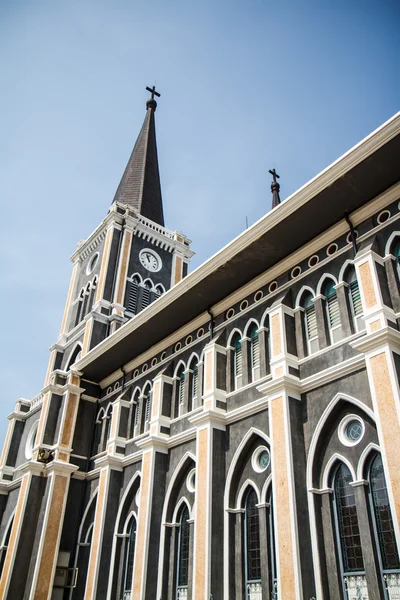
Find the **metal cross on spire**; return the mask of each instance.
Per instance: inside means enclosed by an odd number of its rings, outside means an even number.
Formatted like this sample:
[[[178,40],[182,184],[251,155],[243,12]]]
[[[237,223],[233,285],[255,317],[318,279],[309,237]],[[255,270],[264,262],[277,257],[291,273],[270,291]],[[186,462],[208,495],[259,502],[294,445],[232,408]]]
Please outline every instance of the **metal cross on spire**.
[[[276,171],[274,167],[273,169],[269,171],[273,178],[273,182],[271,183],[272,201],[272,209],[279,205],[280,203],[280,198],[279,194],[280,186],[277,180],[280,176],[279,176]]]
[[[155,87],[154,84],[152,88],[151,88],[147,86],[146,89],[148,91],[151,93],[151,99],[154,100],[154,96],[160,97],[161,94],[159,93],[155,90]]]
[[[276,173],[276,171],[274,167],[271,171],[270,169],[269,172],[273,177],[274,184],[275,183],[277,183],[277,178],[281,177]]]

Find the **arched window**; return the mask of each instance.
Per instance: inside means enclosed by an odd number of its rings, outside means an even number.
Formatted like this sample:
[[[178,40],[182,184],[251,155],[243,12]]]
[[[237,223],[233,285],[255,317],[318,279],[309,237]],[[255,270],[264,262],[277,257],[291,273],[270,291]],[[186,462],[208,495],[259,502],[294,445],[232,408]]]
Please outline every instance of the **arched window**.
[[[182,599],[182,600],[187,598],[188,579],[189,571],[189,542],[190,536],[189,513],[187,505],[184,504],[179,518],[178,541],[177,545],[176,580],[177,589],[176,590],[176,600]]]
[[[261,581],[261,567],[260,544],[259,513],[257,505],[257,496],[254,489],[250,488],[245,499],[244,528],[244,533],[243,537],[244,543],[244,565],[246,594],[246,598],[256,598],[261,597],[262,590]]]
[[[82,348],[80,344],[77,344],[68,362],[68,364],[66,370],[68,371],[73,364],[80,359],[82,350]]]
[[[104,451],[107,447],[107,443],[110,437],[111,432],[112,410],[112,404],[109,404],[109,405],[103,419],[104,426],[103,427],[103,439],[102,450]]]
[[[363,317],[363,311],[360,292],[359,286],[354,267],[350,267],[347,271],[346,276],[346,281],[348,284],[348,294],[349,302],[353,319],[354,330],[359,331],[365,328]]]
[[[155,298],[156,299],[161,296],[164,292],[164,290],[162,286],[161,285],[157,285],[155,288],[154,292]]]
[[[128,311],[136,315],[137,309],[138,295],[140,278],[135,274],[130,282],[128,288],[129,288],[127,302],[126,306]]]
[[[340,340],[342,336],[341,324],[338,300],[334,281],[329,279],[325,283],[322,289],[322,292],[325,297],[325,301],[327,320],[331,341],[333,343]]]
[[[14,519],[13,517],[11,521],[9,524],[7,532],[3,540],[3,542],[0,553],[0,576],[1,576],[4,565],[6,555],[11,533],[11,532]]]
[[[151,391],[149,388],[144,394],[144,408],[142,432],[144,432],[148,431],[150,426],[151,412]]]
[[[249,339],[250,337],[250,381],[256,381],[260,376],[260,349],[258,329],[257,325],[255,323],[251,325],[248,334]]]
[[[400,564],[388,494],[381,455],[377,454],[371,463],[369,471],[370,496],[373,518],[375,522],[376,544],[380,553],[383,571],[387,583],[390,581],[392,572],[396,570],[396,586],[400,583],[400,577],[398,573],[400,569]]]
[[[133,514],[127,528],[127,534],[124,557],[124,568],[122,580],[123,582],[121,600],[130,600],[131,596],[133,577],[134,558],[135,554],[136,534],[137,526],[135,516],[134,518]]]
[[[190,379],[189,380],[189,386],[188,409],[189,413],[193,408],[194,403],[197,397],[198,391],[198,365],[197,358],[194,357],[191,362],[189,368]]]
[[[131,399],[129,416],[128,421],[128,439],[133,438],[137,433],[136,426],[138,425],[139,413],[139,398],[140,394],[139,390],[136,390],[133,395]]]
[[[148,306],[150,302],[150,293],[152,286],[151,282],[148,280],[144,282],[144,285],[142,289],[141,310],[142,310]]]
[[[362,593],[367,592],[361,543],[354,490],[350,484],[352,480],[351,474],[348,468],[345,464],[341,463],[335,472],[333,484],[334,492],[334,511],[336,519],[336,528],[337,542],[339,553],[343,580],[342,584],[345,589],[350,591],[349,598],[354,597],[350,594],[355,591],[358,587]]]
[[[82,289],[79,296],[78,302],[76,315],[75,322],[75,326],[80,322],[83,317],[82,312],[84,297],[84,290]]]
[[[318,338],[318,332],[315,308],[311,292],[306,292],[303,297],[301,305],[304,310],[304,329],[308,354],[315,352],[319,349]]]
[[[234,385],[234,389],[240,388],[242,384],[242,346],[240,334],[236,333],[232,341],[233,351],[233,365]]]
[[[89,299],[87,312],[89,312],[92,310],[95,298],[97,285],[97,277],[95,277],[91,285],[91,289]]]
[[[83,302],[82,313],[81,319],[83,319],[86,315],[88,311],[88,307],[90,292],[91,283],[89,282],[86,287],[84,294],[84,298]]]

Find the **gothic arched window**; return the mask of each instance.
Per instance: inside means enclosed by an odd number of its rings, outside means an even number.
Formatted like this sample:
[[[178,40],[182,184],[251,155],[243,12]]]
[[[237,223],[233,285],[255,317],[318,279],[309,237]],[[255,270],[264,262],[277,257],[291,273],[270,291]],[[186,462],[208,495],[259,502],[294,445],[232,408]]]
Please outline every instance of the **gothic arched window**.
[[[188,410],[189,413],[193,408],[194,403],[197,397],[198,391],[198,363],[196,358],[193,358],[189,367],[190,376],[189,387]]]
[[[148,431],[150,426],[151,412],[151,391],[152,390],[148,389],[147,393],[144,394],[144,402],[143,421],[142,432],[144,432]]]
[[[141,310],[142,310],[148,306],[150,302],[150,294],[152,286],[151,282],[148,280],[146,280],[143,285],[142,292],[141,306]]]
[[[187,505],[185,503],[180,514],[178,534],[177,552],[176,575],[177,593],[176,598],[187,598],[187,593],[189,569],[189,542],[190,536],[189,513]]]
[[[341,559],[342,575],[343,579],[342,584],[344,588],[352,592],[358,587],[362,590],[366,583],[364,575],[364,566],[354,489],[350,484],[352,481],[352,476],[348,468],[345,464],[341,463],[337,469],[335,474],[333,483],[334,493],[334,509],[336,524],[337,543],[339,552]]]
[[[255,322],[250,328],[248,334],[249,339],[250,337],[250,368],[251,366],[250,375],[250,381],[256,381],[260,376],[260,349],[258,328]]]
[[[7,532],[3,540],[3,542],[0,553],[0,576],[1,576],[4,565],[6,555],[11,533],[12,527],[14,520],[14,516],[8,526]]]
[[[315,306],[313,300],[313,296],[310,292],[306,292],[303,296],[301,305],[304,310],[303,316],[304,322],[303,322],[306,341],[307,349],[307,353],[310,354],[317,351],[319,349],[318,338],[318,330],[316,317]]]
[[[349,303],[351,308],[351,312],[353,320],[354,331],[359,331],[365,328],[363,317],[363,310],[359,286],[354,267],[350,267],[347,271],[346,276],[346,281],[348,284],[348,293]]]
[[[131,594],[133,577],[133,573],[136,538],[136,520],[133,514],[127,528],[127,534],[124,557],[124,563],[123,568],[124,568],[122,581],[123,581],[121,600],[128,600],[131,598]]]
[[[80,322],[83,317],[82,312],[84,297],[84,290],[82,289],[80,293],[77,305],[77,309],[75,321],[74,326],[75,326]]]
[[[132,279],[128,287],[128,295],[127,302],[126,306],[128,311],[134,314],[136,314],[137,311],[138,295],[140,278],[136,275],[132,277]]]
[[[371,463],[369,471],[370,495],[373,517],[376,525],[375,529],[377,540],[377,546],[379,549],[382,563],[383,571],[390,575],[390,571],[400,569],[400,564],[395,535],[387,488],[381,455],[377,454]]]
[[[233,363],[234,385],[234,389],[241,387],[242,381],[242,344],[240,334],[236,333],[232,341],[233,351]]]
[[[259,511],[257,504],[257,496],[254,489],[250,488],[245,499],[244,526],[244,567],[245,575],[246,597],[250,598],[255,597],[255,594],[261,594],[261,567],[260,544]]]
[[[330,334],[331,344],[341,339],[341,324],[339,308],[339,304],[334,281],[329,279],[325,283],[323,287],[322,292],[325,297],[325,302],[327,321]]]

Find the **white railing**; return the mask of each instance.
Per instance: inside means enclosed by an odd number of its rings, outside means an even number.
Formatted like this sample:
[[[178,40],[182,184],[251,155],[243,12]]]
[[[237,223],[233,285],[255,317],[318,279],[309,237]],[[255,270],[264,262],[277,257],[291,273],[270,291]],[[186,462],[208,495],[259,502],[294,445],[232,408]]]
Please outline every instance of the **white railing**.
[[[246,588],[247,590],[246,600],[262,600],[262,587],[261,582],[257,582],[255,583],[251,583],[247,584]]]
[[[354,575],[344,577],[345,588],[347,593],[348,600],[369,600],[367,584],[365,575]]]
[[[131,591],[125,591],[123,595],[123,600],[131,600]]]
[[[174,232],[154,222],[147,219],[141,215],[138,215],[138,220],[149,228],[161,234],[166,237],[171,238],[169,239],[174,239]]]
[[[187,587],[181,587],[177,589],[177,591],[176,600],[187,600],[188,596],[188,591]]]
[[[384,580],[386,589],[388,593],[389,600],[400,600],[400,573],[388,573],[384,575]]]
[[[30,410],[32,410],[41,404],[43,400],[44,394],[42,391],[41,393],[34,397],[30,402]]]

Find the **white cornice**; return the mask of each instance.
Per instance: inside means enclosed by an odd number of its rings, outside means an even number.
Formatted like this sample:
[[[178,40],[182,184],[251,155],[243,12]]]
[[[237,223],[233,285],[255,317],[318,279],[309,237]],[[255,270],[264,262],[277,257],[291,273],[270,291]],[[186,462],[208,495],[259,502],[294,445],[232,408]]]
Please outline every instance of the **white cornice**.
[[[316,195],[388,142],[400,132],[400,111],[388,121],[347,152],[265,216],[223,248],[159,298],[157,302],[153,303],[93,349],[76,364],[81,371],[90,363],[116,344],[136,330],[154,315],[160,312],[184,293],[198,284],[209,275],[221,267],[233,257],[300,208]],[[330,229],[346,230],[342,222]]]

